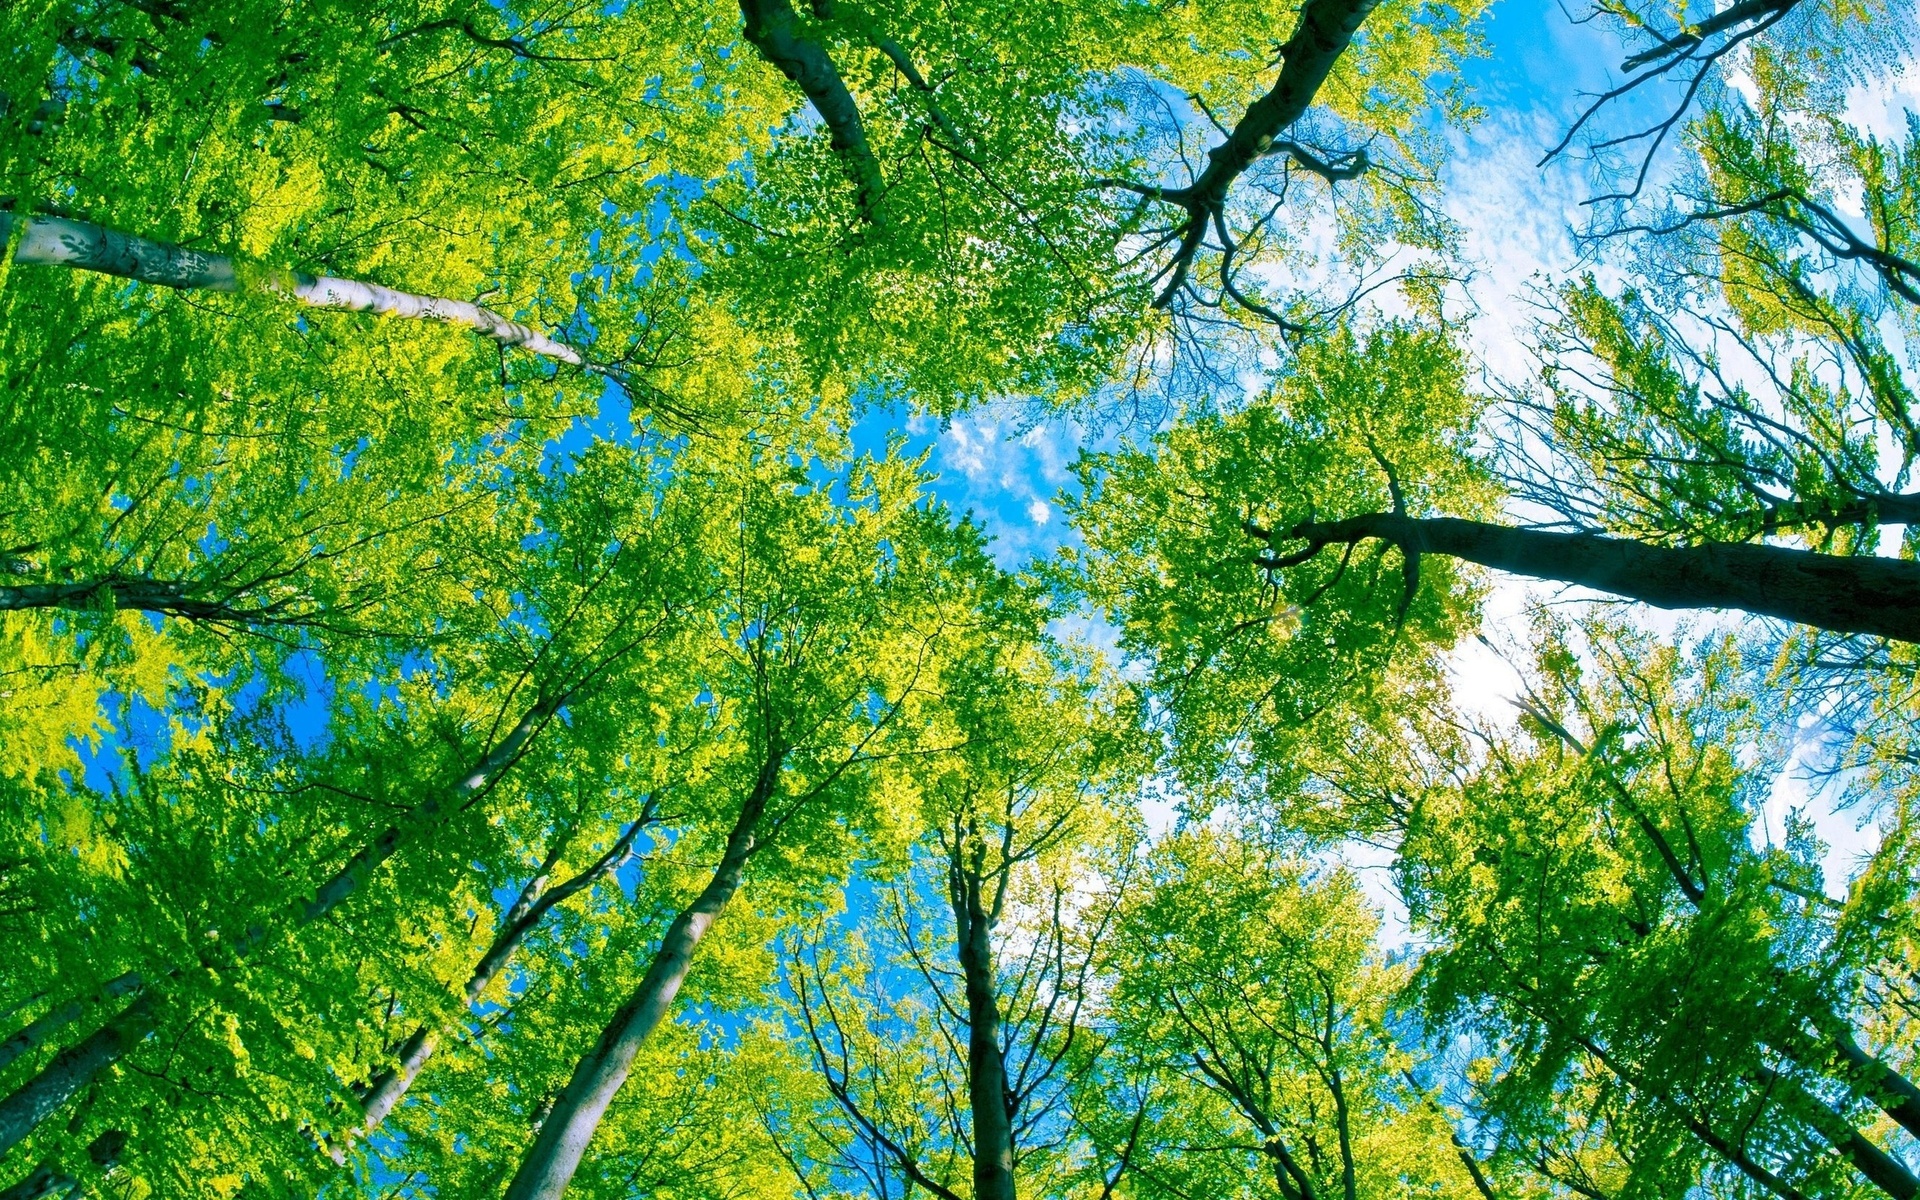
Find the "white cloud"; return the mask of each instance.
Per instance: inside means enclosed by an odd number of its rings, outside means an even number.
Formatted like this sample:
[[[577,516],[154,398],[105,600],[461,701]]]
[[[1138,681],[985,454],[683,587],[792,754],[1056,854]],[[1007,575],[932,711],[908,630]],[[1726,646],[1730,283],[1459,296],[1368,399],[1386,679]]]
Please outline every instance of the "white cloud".
[[[1907,136],[1909,115],[1920,112],[1920,62],[1908,61],[1900,70],[1848,88],[1845,99],[1845,119],[1861,131],[1882,139],[1901,141]]]

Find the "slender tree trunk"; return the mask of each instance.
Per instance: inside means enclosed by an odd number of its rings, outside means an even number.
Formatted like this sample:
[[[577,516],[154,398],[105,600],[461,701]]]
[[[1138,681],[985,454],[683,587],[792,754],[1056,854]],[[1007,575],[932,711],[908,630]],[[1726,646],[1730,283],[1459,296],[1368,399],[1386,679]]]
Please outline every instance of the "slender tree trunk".
[[[1329,1089],[1335,1105],[1336,1129],[1342,1169],[1342,1194],[1345,1200],[1356,1200],[1356,1177],[1350,1123],[1350,1113],[1346,1099],[1342,1077],[1337,1067],[1330,1067],[1328,1075]],[[1331,1061],[1332,1054],[1331,1035],[1323,1045]],[[1332,1016],[1332,1000],[1329,996],[1329,1024]]]
[[[0,243],[4,243],[15,220],[27,222],[13,260],[18,263],[61,266],[104,273],[177,289],[234,292],[242,289],[242,276],[232,256],[190,249],[125,233],[87,222],[49,215],[18,216],[0,211]],[[396,317],[430,319],[463,326],[502,345],[523,348],[535,354],[575,366],[587,365],[579,351],[488,309],[467,302],[405,292],[362,281],[289,272],[267,272],[257,286],[314,308],[370,312]]]
[[[1744,1149],[1744,1131],[1740,1143],[1730,1141],[1691,1113],[1683,1103],[1660,1089],[1649,1087],[1619,1064],[1593,1038],[1574,1033],[1573,1040],[1591,1054],[1627,1087],[1645,1094],[1663,1105],[1702,1143],[1767,1191],[1783,1200],[1809,1200],[1797,1188],[1752,1159]],[[1536,1008],[1535,1013],[1552,1027],[1559,1026],[1545,1011]]]
[[[564,693],[538,701],[497,745],[488,751],[467,775],[444,793],[431,796],[386,829],[329,878],[301,908],[298,919],[303,923],[319,919],[345,900],[411,837],[460,811],[493,784],[518,757],[528,743],[565,702]]]
[[[1283,48],[1280,74],[1271,90],[1253,102],[1225,141],[1209,150],[1207,168],[1185,188],[1165,190],[1165,198],[1192,208],[1197,213],[1212,211],[1224,203],[1233,182],[1272,148],[1274,142],[1305,114],[1329,74],[1379,0],[1310,0],[1301,7],[1298,25]]]
[[[968,1083],[973,1142],[974,1200],[1016,1200],[1009,1093],[1000,1043],[1000,1020],[991,936],[992,924],[983,901],[981,873],[955,862],[953,896],[959,942],[958,957],[963,976],[968,1015]],[[961,855],[963,843],[956,839],[954,855]]]
[[[771,752],[728,837],[721,860],[701,893],[669,926],[639,986],[607,1023],[597,1043],[582,1057],[522,1161],[505,1194],[505,1200],[558,1200],[563,1196],[607,1107],[625,1082],[638,1051],[666,1015],[686,977],[699,942],[740,887],[745,867],[757,844],[755,831],[777,784],[783,755]]]
[[[229,599],[194,594],[196,590],[220,591],[191,581],[120,577],[111,577],[65,583],[0,585],[0,612],[52,608],[87,610],[99,608],[103,601],[110,601],[114,609],[150,612],[194,620],[240,624],[296,624],[303,618],[280,611],[278,605],[269,604],[250,608],[234,604],[231,598],[239,589],[227,589]]]
[[[86,1085],[100,1072],[138,1044],[154,1026],[156,1015],[156,991],[149,990],[87,1038],[59,1053],[34,1077],[0,1102],[0,1157],[16,1145]]]
[[[1271,1163],[1277,1186],[1284,1200],[1318,1200],[1318,1194],[1311,1181],[1287,1148],[1283,1140],[1276,1136],[1268,1135],[1261,1147]]]
[[[557,839],[546,860],[507,912],[493,942],[473,970],[462,993],[468,1009],[479,1001],[527,936],[552,909],[619,868],[626,859],[638,832],[653,820],[651,805],[593,865],[549,892],[547,886],[548,875],[564,850],[566,838]],[[417,1029],[399,1049],[396,1064],[373,1078],[362,1101],[364,1115],[363,1132],[376,1130],[405,1095],[437,1047],[438,1032],[425,1024]]]
[[[396,824],[387,828],[317,889],[313,897],[298,904],[291,916],[295,924],[307,924],[324,916],[353,894],[406,840],[457,811],[485,790],[511,764],[542,725],[557,711],[564,697],[558,696],[538,702],[502,741],[483,756],[474,769],[451,788],[420,803]],[[102,1071],[138,1044],[154,1026],[159,988],[155,986],[84,1041],[58,1054],[42,1071],[0,1102],[0,1156],[7,1152]],[[270,930],[258,925],[235,942],[234,953],[243,956],[263,941]]]
[[[1498,1200],[1476,1156],[1454,1126],[1451,1118],[1436,1097],[1421,1085],[1411,1069],[1402,1068],[1401,1075],[1411,1090],[1422,1098],[1436,1118],[1444,1124],[1459,1158],[1481,1196],[1486,1200]]]
[[[1273,542],[1306,541],[1309,549],[1374,539],[1389,541],[1411,555],[1439,553],[1512,573],[1585,586],[1667,609],[1734,609],[1827,629],[1920,642],[1920,563],[1873,556],[1840,556],[1765,545],[1721,543],[1674,549],[1589,533],[1554,533],[1451,518],[1417,518],[1381,513],[1322,523],[1304,523],[1278,535],[1250,526],[1248,532]],[[1304,552],[1259,560],[1264,564],[1285,565],[1309,557]]]
[[[1920,1088],[1866,1051],[1839,1021],[1816,1019],[1815,1023],[1826,1034],[1836,1056],[1851,1069],[1858,1090],[1913,1135],[1920,1138]]]
[[[0,1070],[16,1059],[37,1049],[52,1035],[79,1018],[89,1003],[110,1001],[140,991],[144,986],[144,980],[138,972],[128,972],[102,985],[94,996],[71,1000],[37,1019],[0,1045]]]
[[[1810,1094],[1797,1081],[1761,1066],[1756,1073],[1766,1086],[1785,1095],[1807,1114],[1808,1123],[1866,1179],[1894,1200],[1912,1200],[1920,1195],[1920,1180],[1901,1163],[1865,1136],[1841,1113],[1835,1111],[1819,1098]]]

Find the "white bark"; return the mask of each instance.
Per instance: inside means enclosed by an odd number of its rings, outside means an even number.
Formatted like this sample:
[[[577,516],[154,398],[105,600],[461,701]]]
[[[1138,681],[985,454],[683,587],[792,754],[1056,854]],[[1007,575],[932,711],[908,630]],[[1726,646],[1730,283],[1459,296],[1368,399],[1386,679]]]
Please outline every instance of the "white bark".
[[[104,984],[94,996],[70,1000],[37,1019],[0,1044],[0,1069],[16,1059],[37,1049],[52,1035],[79,1018],[89,1003],[110,1001],[141,990],[145,984],[139,972],[128,972]]]
[[[17,263],[61,266],[104,273],[173,288],[234,292],[242,289],[234,258],[139,237],[86,222],[48,215],[29,215],[14,258]],[[437,320],[466,327],[494,341],[575,366],[588,365],[577,350],[481,306],[462,301],[406,292],[363,281],[290,272],[269,272],[258,286],[313,308],[369,312],[396,317]],[[15,215],[0,212],[0,242],[9,236]]]
[[[740,887],[748,860],[758,847],[757,827],[779,780],[785,753],[770,751],[729,835],[720,863],[699,896],[673,919],[636,991],[611,1018],[596,1045],[581,1060],[549,1113],[540,1121],[537,1134],[506,1191],[503,1200],[561,1200],[605,1112],[627,1078],[639,1049],[665,1018],[689,972],[697,945]]]

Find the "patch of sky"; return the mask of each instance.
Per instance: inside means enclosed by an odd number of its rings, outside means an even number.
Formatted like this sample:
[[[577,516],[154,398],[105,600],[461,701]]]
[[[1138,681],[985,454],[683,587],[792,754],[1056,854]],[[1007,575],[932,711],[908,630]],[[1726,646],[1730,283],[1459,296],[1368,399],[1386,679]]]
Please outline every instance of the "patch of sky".
[[[221,534],[217,522],[209,521],[205,531],[195,545],[201,554],[211,558],[230,548],[231,542]]]
[[[370,445],[370,438],[363,434],[354,444],[340,454],[340,478],[344,480],[350,477],[360,456]]]
[[[991,406],[944,421],[918,413],[905,400],[867,408],[848,432],[855,452],[879,457],[896,440],[902,457],[928,455],[929,493],[957,514],[968,515],[989,535],[996,560],[1007,569],[1020,569],[1074,541],[1078,537],[1057,511],[1062,499],[1078,492],[1071,462],[1084,442],[1084,429],[1069,416],[1035,422],[1024,420],[1013,404]]]
[[[354,1170],[354,1187],[337,1192],[342,1199],[357,1195],[377,1195],[398,1200],[403,1197],[436,1195],[435,1189],[426,1185],[424,1173],[415,1170],[401,1171],[392,1164],[402,1159],[406,1151],[406,1134],[389,1123],[367,1136],[362,1146],[364,1152]],[[411,1104],[420,1102],[410,1095],[403,1103]]]
[[[614,380],[606,380],[600,390],[594,416],[577,416],[563,433],[548,441],[544,447],[540,471],[543,476],[553,477],[571,474],[583,453],[600,441],[626,446],[639,446],[645,442],[650,433],[644,424],[636,428],[631,396]]]

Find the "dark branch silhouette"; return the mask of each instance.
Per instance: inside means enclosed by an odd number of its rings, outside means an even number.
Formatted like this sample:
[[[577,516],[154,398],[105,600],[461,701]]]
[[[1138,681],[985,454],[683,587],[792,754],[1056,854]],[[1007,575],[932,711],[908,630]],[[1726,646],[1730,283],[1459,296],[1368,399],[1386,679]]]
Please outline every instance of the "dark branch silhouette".
[[[1248,523],[1247,532],[1276,550],[1288,542],[1305,542],[1303,550],[1258,556],[1255,564],[1267,570],[1283,569],[1316,557],[1325,547],[1378,539],[1396,546],[1411,561],[1423,554],[1439,554],[1522,575],[1585,586],[1663,608],[1740,610],[1822,628],[1920,642],[1920,563],[1870,556],[1841,556],[1755,544],[1710,544],[1686,547],[1664,547],[1592,533],[1559,533],[1444,517],[1420,518],[1377,512],[1330,522],[1307,521],[1274,533]]]

